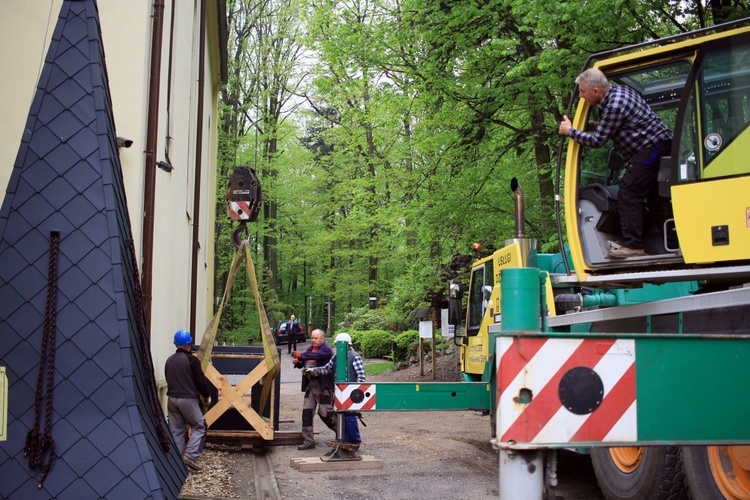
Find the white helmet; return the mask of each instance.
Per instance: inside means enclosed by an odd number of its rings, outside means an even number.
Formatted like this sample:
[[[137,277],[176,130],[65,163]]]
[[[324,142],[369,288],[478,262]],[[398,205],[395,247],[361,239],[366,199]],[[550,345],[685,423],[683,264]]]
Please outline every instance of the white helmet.
[[[342,341],[346,342],[350,345],[352,344],[352,340],[350,335],[347,333],[344,332],[340,333],[336,336],[335,341],[337,343]]]

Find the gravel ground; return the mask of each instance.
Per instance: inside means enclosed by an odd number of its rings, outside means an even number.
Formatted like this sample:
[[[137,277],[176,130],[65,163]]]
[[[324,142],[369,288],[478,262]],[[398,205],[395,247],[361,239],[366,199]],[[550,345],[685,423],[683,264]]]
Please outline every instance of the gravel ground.
[[[359,426],[363,441],[358,455],[368,455],[383,461],[383,469],[318,472],[301,472],[290,465],[291,458],[321,456],[329,450],[324,442],[335,440],[335,435],[316,418],[315,425],[317,449],[298,451],[294,445],[267,447],[282,498],[289,499],[329,497],[359,500],[457,498],[485,499],[498,497],[498,455],[490,443],[490,418],[467,411],[450,411],[401,412],[367,412],[362,416],[367,427]],[[205,469],[191,474],[182,491],[181,498],[255,498],[251,453],[235,452],[209,444],[199,462]],[[562,451],[560,459],[558,498],[599,500],[603,497],[593,477],[589,456]],[[301,373],[282,364],[280,431],[299,431],[303,396],[299,384]],[[412,364],[408,368],[369,377],[367,382],[398,382],[433,381],[430,361],[425,363],[423,375],[418,364]],[[457,356],[454,352],[436,360],[436,381],[459,381]]]
[[[181,491],[181,497],[222,498],[238,498],[241,496],[235,493],[233,485],[233,478],[239,471],[244,460],[241,460],[243,454],[235,452],[225,451],[208,443],[199,461],[203,470],[196,472],[191,471]]]

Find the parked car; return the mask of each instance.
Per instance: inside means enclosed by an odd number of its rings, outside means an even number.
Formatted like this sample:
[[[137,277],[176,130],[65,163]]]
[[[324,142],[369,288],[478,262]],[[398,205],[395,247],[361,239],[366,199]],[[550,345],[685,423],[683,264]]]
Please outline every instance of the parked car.
[[[277,345],[289,343],[289,336],[286,331],[288,323],[288,320],[282,320],[284,321],[279,321],[276,325],[271,327],[271,331],[274,336]],[[306,342],[306,332],[304,326],[300,324],[300,330],[297,336],[297,343]]]

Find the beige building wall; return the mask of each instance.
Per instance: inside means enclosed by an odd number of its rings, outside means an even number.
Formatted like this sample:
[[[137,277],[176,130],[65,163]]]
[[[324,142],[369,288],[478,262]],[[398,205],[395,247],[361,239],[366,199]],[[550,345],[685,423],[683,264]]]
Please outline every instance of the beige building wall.
[[[172,338],[176,329],[189,329],[191,294],[196,293],[196,335],[198,343],[213,311],[213,227],[217,146],[218,100],[223,62],[220,58],[217,2],[222,0],[208,0],[205,67],[202,123],[198,124],[199,37],[200,1],[165,0],[161,66],[162,70],[156,160],[168,163],[174,167],[171,173],[157,168],[156,181],[151,329],[152,353],[157,380],[163,379],[163,363],[174,350]],[[142,259],[145,156],[149,94],[153,0],[98,0],[98,6],[117,135],[134,141],[130,148],[119,148],[132,229],[142,271]],[[46,53],[63,0],[0,0],[0,9],[6,14],[0,18],[0,63],[3,90],[0,94],[0,186],[3,197],[15,161],[26,119]],[[197,215],[194,200],[196,176],[196,141],[199,125],[203,128],[200,182],[200,207]],[[199,223],[198,277],[196,285],[191,287],[193,248],[193,225]],[[170,31],[174,8],[174,30]]]

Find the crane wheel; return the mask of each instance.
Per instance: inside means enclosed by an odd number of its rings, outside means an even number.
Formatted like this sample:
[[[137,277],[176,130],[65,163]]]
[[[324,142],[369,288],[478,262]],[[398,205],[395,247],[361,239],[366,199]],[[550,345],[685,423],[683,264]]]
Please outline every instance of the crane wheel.
[[[692,498],[704,500],[723,500],[750,499],[750,446],[687,446],[682,448],[686,479]]]
[[[657,446],[653,447],[593,447],[590,453],[595,474],[600,487],[608,500],[633,500],[646,498],[675,499],[687,498],[679,446]]]

